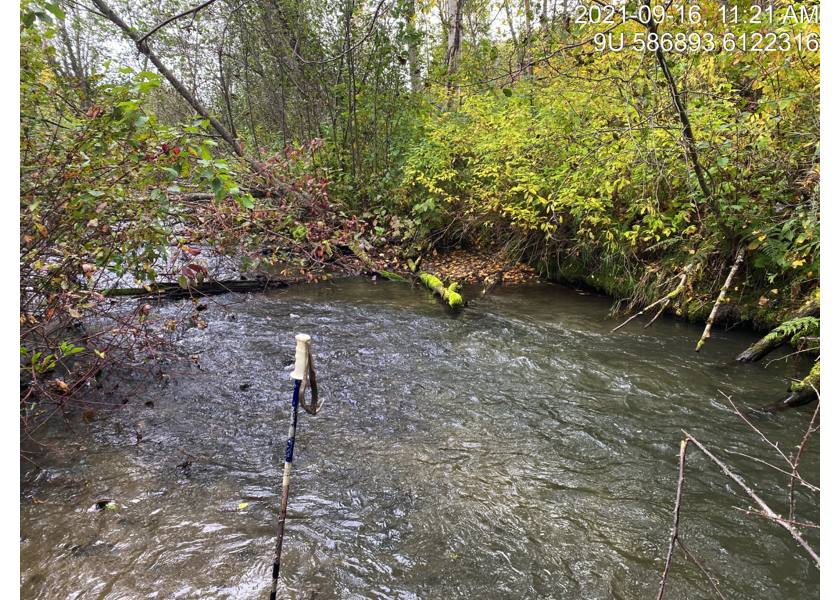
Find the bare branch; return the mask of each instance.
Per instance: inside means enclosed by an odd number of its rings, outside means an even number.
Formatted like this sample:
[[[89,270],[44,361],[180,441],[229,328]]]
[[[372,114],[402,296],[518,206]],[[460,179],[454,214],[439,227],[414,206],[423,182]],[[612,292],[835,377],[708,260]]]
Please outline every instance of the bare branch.
[[[687,440],[683,440],[681,444],[680,453],[680,467],[677,494],[674,512],[674,520],[665,567],[660,583],[657,600],[661,600],[664,592],[664,588],[673,553],[675,543],[678,535],[679,515],[684,478],[685,456]]]
[[[150,31],[136,41],[138,47],[145,43],[146,39],[165,26],[174,21],[191,14],[195,16],[202,9],[216,2],[216,0],[209,0],[196,7],[183,12],[168,19],[156,26]]]
[[[778,515],[745,484],[742,479],[734,474],[695,438],[683,430],[688,440],[692,443],[718,467],[727,477],[738,485],[762,510],[765,516],[789,532],[797,542],[811,557],[815,562],[818,568],[820,567],[820,557],[789,523]]]

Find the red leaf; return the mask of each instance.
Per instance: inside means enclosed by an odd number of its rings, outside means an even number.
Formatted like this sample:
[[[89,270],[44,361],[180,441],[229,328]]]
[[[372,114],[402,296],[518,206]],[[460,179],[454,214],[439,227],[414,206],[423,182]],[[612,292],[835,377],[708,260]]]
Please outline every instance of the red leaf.
[[[180,150],[178,147],[174,147],[176,148],[173,148],[173,152],[175,155],[179,154]]]

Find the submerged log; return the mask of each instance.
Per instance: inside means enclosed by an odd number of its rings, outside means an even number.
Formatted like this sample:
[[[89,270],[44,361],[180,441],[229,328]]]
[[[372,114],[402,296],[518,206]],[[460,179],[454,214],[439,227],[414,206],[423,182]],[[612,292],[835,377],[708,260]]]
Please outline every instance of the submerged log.
[[[759,360],[774,350],[789,342],[793,336],[798,332],[794,329],[786,326],[787,321],[777,327],[760,340],[739,355],[736,360],[742,362],[754,362]],[[790,320],[808,317],[818,317],[820,312],[820,303],[819,298],[810,301],[798,311],[794,315]]]
[[[819,399],[820,379],[820,362],[817,362],[807,377],[801,381],[792,383],[789,390],[790,394],[785,398],[773,404],[763,408],[762,410],[774,410],[782,408],[793,407],[805,405]]]

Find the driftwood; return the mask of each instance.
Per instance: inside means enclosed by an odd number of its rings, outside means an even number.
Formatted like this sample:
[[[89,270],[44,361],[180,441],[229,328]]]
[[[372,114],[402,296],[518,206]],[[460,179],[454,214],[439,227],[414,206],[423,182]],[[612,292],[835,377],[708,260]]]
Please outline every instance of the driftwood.
[[[784,334],[783,323],[739,355],[736,359],[741,362],[754,362],[759,360],[774,350],[789,342],[796,332],[791,330]],[[820,312],[820,300],[817,298],[810,301],[793,315],[792,319],[808,317],[818,317]]]
[[[694,351],[699,352],[704,344],[706,339],[710,338],[712,324],[713,324],[719,308],[723,301],[737,271],[744,258],[744,250],[742,247],[738,252],[737,256],[728,276],[723,286],[707,321],[706,326],[700,340]]]

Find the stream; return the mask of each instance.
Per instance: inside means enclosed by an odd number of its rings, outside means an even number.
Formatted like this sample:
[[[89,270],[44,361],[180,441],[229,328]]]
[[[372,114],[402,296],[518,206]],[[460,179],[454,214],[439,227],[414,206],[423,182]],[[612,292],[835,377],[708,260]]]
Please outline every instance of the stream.
[[[724,392],[745,412],[783,397],[790,377],[807,375],[810,359],[769,361],[742,365],[731,360],[759,337],[758,333],[716,328],[699,355],[693,351],[703,327],[664,317],[645,330],[643,317],[611,335],[610,298],[549,284],[503,286],[455,316],[424,290],[402,283],[349,278],[259,295],[205,299],[207,329],[190,329],[178,345],[199,357],[201,373],[145,379],[131,405],[90,418],[76,414],[43,432],[43,441],[59,443],[57,452],[39,458],[40,471],[20,461],[20,597],[60,599],[213,598],[268,599],[288,425],[295,333],[310,333],[324,410],[314,417],[300,411],[278,596],[299,599],[655,599],[672,529],[682,428],[697,438],[778,513],[787,517],[790,479],[750,456],[782,468],[785,462],[731,409]],[[681,539],[717,582],[726,599],[819,599],[819,570],[788,533],[765,518],[745,513],[753,503],[699,452],[689,449],[681,516]],[[750,416],[753,423],[788,455],[796,454],[816,405]],[[665,599],[715,598],[707,577],[677,547],[665,590]],[[796,521],[819,524],[819,494],[798,487]],[[820,435],[815,433],[804,450],[801,475],[818,487]],[[818,553],[819,529],[799,528]]]

